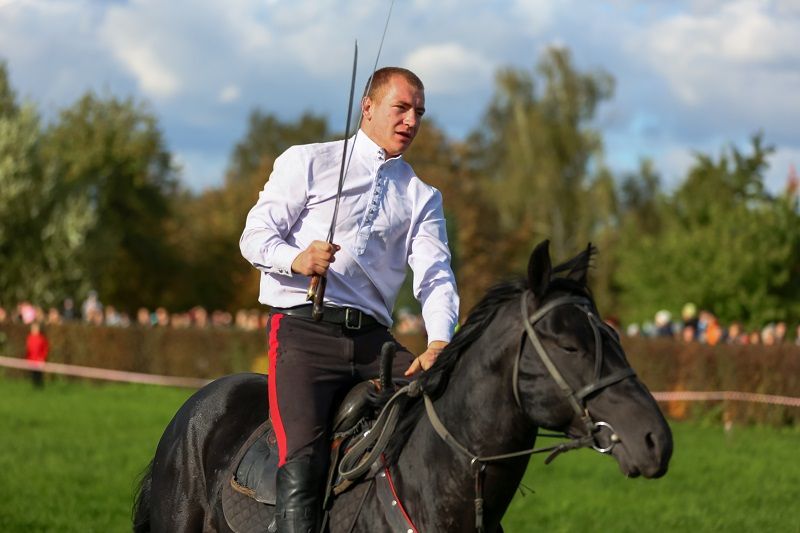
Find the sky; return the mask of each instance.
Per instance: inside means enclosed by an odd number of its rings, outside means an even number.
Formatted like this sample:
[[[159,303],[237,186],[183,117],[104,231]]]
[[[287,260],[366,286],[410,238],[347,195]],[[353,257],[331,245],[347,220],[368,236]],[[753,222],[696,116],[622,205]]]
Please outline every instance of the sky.
[[[652,159],[667,188],[680,183],[698,152],[717,156],[732,144],[747,153],[752,135],[763,132],[766,143],[776,147],[766,179],[769,190],[782,191],[790,165],[800,166],[800,0],[582,0],[395,0],[378,66],[397,65],[413,69],[425,82],[427,114],[453,138],[460,139],[477,128],[493,94],[496,71],[508,67],[532,71],[546,47],[557,45],[570,49],[577,68],[584,72],[605,71],[616,79],[615,96],[599,108],[594,123],[605,139],[605,162],[619,175],[636,170],[642,157]],[[47,121],[88,91],[143,101],[157,116],[168,146],[181,168],[180,180],[194,192],[220,186],[234,145],[246,134],[248,115],[257,108],[291,122],[307,110],[326,117],[332,131],[344,131],[354,41],[359,44],[358,88],[372,71],[391,0],[103,0],[0,0],[0,60],[5,60],[17,95],[34,103]]]

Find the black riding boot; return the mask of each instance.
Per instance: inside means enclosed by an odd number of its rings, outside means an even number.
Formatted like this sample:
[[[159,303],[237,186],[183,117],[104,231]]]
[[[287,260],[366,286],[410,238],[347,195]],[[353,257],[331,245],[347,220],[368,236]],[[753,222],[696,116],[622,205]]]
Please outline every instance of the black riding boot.
[[[318,520],[321,510],[321,496],[322,467],[309,458],[303,458],[296,461],[288,462],[278,469],[276,483],[276,504],[274,524],[278,533],[318,533]]]

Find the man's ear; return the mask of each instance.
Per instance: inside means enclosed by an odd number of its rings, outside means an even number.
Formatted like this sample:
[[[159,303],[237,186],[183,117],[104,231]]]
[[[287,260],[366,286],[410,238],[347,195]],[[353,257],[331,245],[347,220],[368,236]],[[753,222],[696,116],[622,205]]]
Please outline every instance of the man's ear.
[[[371,114],[372,106],[373,102],[369,96],[364,96],[361,101],[361,105],[362,117],[367,120],[371,120]]]

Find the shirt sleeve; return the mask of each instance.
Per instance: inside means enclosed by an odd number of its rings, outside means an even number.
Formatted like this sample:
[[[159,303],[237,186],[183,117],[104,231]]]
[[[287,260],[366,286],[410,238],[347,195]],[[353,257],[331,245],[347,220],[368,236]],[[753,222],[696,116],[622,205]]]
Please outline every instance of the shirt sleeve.
[[[459,301],[454,275],[450,264],[451,256],[447,241],[446,224],[443,212],[441,193],[433,188],[433,192],[423,205],[412,233],[411,246],[408,263],[413,273],[413,287],[414,295],[421,304],[422,314],[428,337],[428,343],[435,341],[450,342],[458,319]]]
[[[262,272],[292,276],[291,264],[302,250],[286,242],[285,238],[306,206],[308,185],[306,166],[302,152],[298,147],[292,147],[276,159],[272,172],[259,197],[257,202],[247,215],[245,227],[240,239],[240,249],[244,258]]]

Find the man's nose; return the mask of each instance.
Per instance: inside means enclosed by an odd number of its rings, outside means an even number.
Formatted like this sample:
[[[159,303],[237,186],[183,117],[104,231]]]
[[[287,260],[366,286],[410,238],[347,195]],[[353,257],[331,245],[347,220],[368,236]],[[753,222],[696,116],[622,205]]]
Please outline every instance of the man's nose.
[[[405,115],[404,120],[404,124],[412,128],[415,127],[418,122],[418,118],[414,110],[409,110]]]

